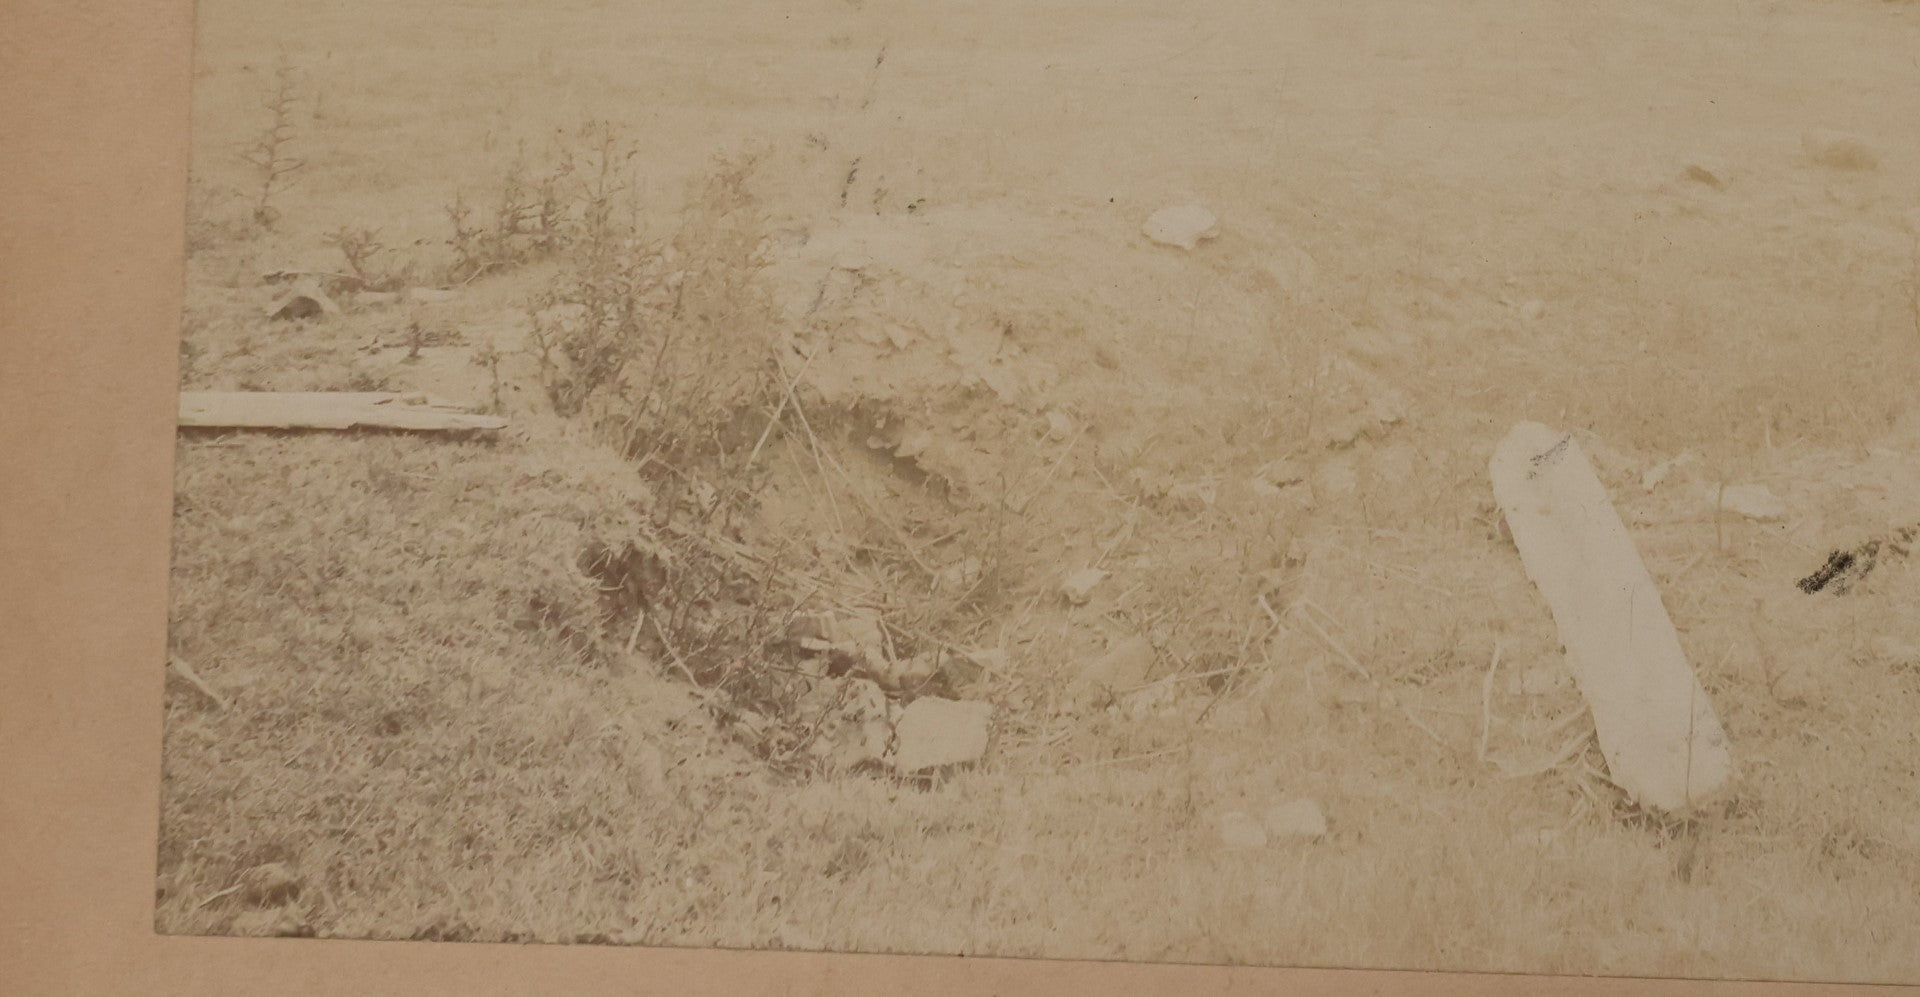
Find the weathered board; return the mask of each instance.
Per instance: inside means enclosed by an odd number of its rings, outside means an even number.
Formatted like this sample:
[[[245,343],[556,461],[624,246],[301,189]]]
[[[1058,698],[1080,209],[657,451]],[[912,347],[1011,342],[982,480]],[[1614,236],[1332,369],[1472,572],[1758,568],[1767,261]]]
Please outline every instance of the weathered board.
[[[346,392],[182,392],[179,413],[179,427],[344,430],[368,428],[427,432],[497,430],[508,425],[505,418],[472,413],[457,405],[418,394]]]
[[[1641,806],[1668,812],[1683,812],[1711,799],[1728,784],[1732,767],[1728,742],[1711,703],[1687,660],[1655,585],[1588,458],[1570,436],[1536,423],[1521,423],[1498,445],[1490,463],[1493,490],[1529,576],[1545,598],[1564,645],[1570,670],[1589,707],[1611,779]]]

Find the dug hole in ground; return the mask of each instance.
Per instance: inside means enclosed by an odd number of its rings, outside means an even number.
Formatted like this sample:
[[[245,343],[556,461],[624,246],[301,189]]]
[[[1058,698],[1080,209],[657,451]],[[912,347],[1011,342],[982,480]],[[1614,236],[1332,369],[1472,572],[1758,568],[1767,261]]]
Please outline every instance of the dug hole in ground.
[[[684,5],[488,7],[456,20],[428,4],[202,4],[182,384],[190,392],[423,392],[507,421],[456,433],[182,430],[156,923],[161,932],[739,947],[1543,972],[1896,980],[1920,978],[1915,577],[1904,556],[1920,514],[1916,181],[1920,90],[1866,87],[1909,71],[1920,25],[1907,4],[1501,8],[1453,2],[1385,18],[1340,4],[1000,5],[926,12],[835,2],[785,16]],[[1710,803],[1675,814],[1638,807],[1616,786],[1563,657],[1560,634],[1495,505],[1487,460],[1517,422],[1570,431],[1606,489],[1732,749],[1736,776]]]

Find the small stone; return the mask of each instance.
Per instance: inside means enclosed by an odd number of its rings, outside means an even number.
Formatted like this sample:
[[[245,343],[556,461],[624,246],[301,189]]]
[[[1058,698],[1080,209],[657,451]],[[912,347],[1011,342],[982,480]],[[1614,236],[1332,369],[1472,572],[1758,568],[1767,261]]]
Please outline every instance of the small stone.
[[[1774,698],[1783,705],[1803,705],[1811,701],[1818,692],[1818,686],[1810,668],[1803,664],[1795,664],[1787,667],[1774,678],[1771,688]]]
[[[1545,316],[1546,306],[1544,302],[1536,299],[1525,302],[1520,309],[1521,318],[1529,324],[1537,323]]]
[[[1134,635],[1115,642],[1101,657],[1096,659],[1079,673],[1079,680],[1115,692],[1137,687],[1143,684],[1156,659],[1154,646],[1146,636]]]
[[[1279,494],[1286,488],[1304,483],[1308,476],[1308,470],[1296,461],[1284,458],[1270,463],[1255,472],[1250,485],[1256,494],[1271,497]]]
[[[1219,820],[1221,844],[1226,848],[1239,850],[1263,848],[1268,842],[1268,832],[1259,821],[1242,811],[1230,811],[1221,815]]]
[[[1350,458],[1342,457],[1327,461],[1321,466],[1316,476],[1316,486],[1321,493],[1328,496],[1344,496],[1354,491],[1358,481],[1356,468]]]
[[[1879,662],[1898,667],[1908,667],[1920,662],[1920,648],[1911,643],[1892,636],[1883,635],[1874,638],[1871,643],[1872,654]]]
[[[1690,453],[1683,454],[1663,460],[1647,469],[1641,476],[1641,483],[1643,490],[1651,492],[1667,479],[1675,469],[1694,460],[1694,455]]]
[[[1125,696],[1121,704],[1122,711],[1129,719],[1137,721],[1169,713],[1176,701],[1178,692],[1173,676],[1167,676]]]
[[[1047,411],[1046,416],[1048,424],[1047,439],[1054,441],[1063,441],[1072,435],[1075,427],[1074,422],[1071,417],[1056,409]]]
[[[268,318],[278,321],[299,320],[334,316],[340,313],[340,306],[310,281],[301,281],[294,289],[271,304],[267,310]]]
[[[1218,488],[1214,481],[1209,478],[1194,482],[1178,482],[1168,489],[1166,496],[1167,500],[1177,507],[1188,512],[1197,514],[1213,507],[1218,498]]]
[[[667,792],[665,758],[658,748],[650,744],[641,744],[630,760],[628,768],[630,788],[643,800],[665,800]]]
[[[1061,590],[1070,603],[1077,606],[1084,605],[1090,601],[1092,591],[1109,576],[1107,571],[1089,567],[1072,572],[1062,581]]]
[[[1718,507],[1755,521],[1768,522],[1784,519],[1787,513],[1786,503],[1763,484],[1743,484],[1725,487],[1724,491],[1717,487],[1710,488],[1708,492],[1709,501],[1718,503]]]
[[[970,763],[983,756],[988,746],[993,707],[988,703],[952,700],[936,697],[924,697],[915,700],[905,708],[894,727],[895,751],[892,760],[894,768],[902,774],[913,774],[942,767]]]
[[[1301,294],[1314,283],[1317,275],[1317,264],[1310,255],[1296,246],[1287,244],[1277,248],[1265,262],[1261,269],[1274,283],[1282,293],[1292,296]]]
[[[1519,691],[1526,696],[1540,696],[1555,692],[1567,686],[1570,680],[1564,669],[1546,665],[1536,665],[1528,669],[1520,675],[1518,683]]]
[[[288,907],[270,910],[249,910],[236,915],[232,921],[229,930],[232,935],[242,937],[296,937],[310,935],[311,929],[297,912]]]
[[[1832,169],[1848,171],[1865,171],[1875,169],[1879,162],[1878,154],[1860,137],[1842,132],[1822,129],[1805,132],[1801,140],[1802,151],[1811,162]]]
[[[962,592],[969,590],[978,583],[984,570],[984,563],[978,557],[967,557],[942,569],[936,577],[936,585],[941,591]]]
[[[1298,799],[1270,807],[1265,813],[1262,821],[1265,831],[1274,837],[1318,839],[1327,833],[1328,827],[1324,813],[1318,803],[1310,799]]]
[[[1197,204],[1167,206],[1153,213],[1143,226],[1143,232],[1151,241],[1191,251],[1200,241],[1217,236],[1217,217],[1211,212]]]
[[[252,867],[242,875],[240,897],[244,902],[254,906],[267,906],[280,904],[299,895],[303,885],[303,879],[289,863],[275,862]]]

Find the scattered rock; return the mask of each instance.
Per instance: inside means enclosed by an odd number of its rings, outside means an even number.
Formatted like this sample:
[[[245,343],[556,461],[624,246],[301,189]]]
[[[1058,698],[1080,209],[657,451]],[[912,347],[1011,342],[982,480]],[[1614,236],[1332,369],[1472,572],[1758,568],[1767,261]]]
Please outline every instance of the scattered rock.
[[[1381,436],[1386,429],[1399,423],[1406,417],[1408,408],[1405,394],[1343,355],[1328,358],[1310,388],[1318,396],[1313,434],[1317,443],[1332,450],[1347,447],[1364,438]]]
[[[1105,653],[1082,669],[1074,683],[1081,688],[1083,698],[1090,693],[1115,694],[1144,685],[1156,659],[1156,653],[1152,642],[1144,635],[1134,635],[1119,640],[1112,644]]]
[[[249,905],[259,907],[279,905],[298,896],[303,886],[303,879],[289,863],[276,862],[259,865],[247,870],[241,877],[240,899]]]
[[[895,750],[892,760],[895,771],[910,775],[948,766],[971,763],[983,756],[988,746],[993,706],[980,702],[951,700],[937,697],[922,697],[905,707],[894,728]]]
[[[442,303],[457,299],[460,294],[455,290],[417,287],[409,290],[406,295],[409,301],[424,303]]]
[[[307,937],[312,935],[312,928],[301,915],[291,908],[280,908],[272,910],[249,910],[236,915],[230,925],[230,934],[241,937]]]
[[[1284,295],[1297,295],[1305,291],[1315,282],[1317,275],[1317,265],[1312,256],[1292,244],[1283,244],[1262,264],[1261,270]]]
[[[1047,411],[1046,417],[1048,424],[1047,439],[1054,441],[1064,441],[1074,433],[1075,425],[1071,417],[1056,409]]]
[[[1269,497],[1277,495],[1289,487],[1302,484],[1308,479],[1308,470],[1297,461],[1283,458],[1269,463],[1255,472],[1251,481],[1252,490],[1257,494]]]
[[[1572,683],[1564,669],[1546,665],[1535,665],[1522,672],[1517,679],[1517,688],[1521,694],[1529,696],[1547,695],[1565,688]]]
[[[1268,842],[1268,832],[1259,821],[1242,811],[1229,811],[1220,816],[1220,839],[1223,846],[1230,849],[1256,849],[1264,847]]]
[[[1092,591],[1107,578],[1109,573],[1100,569],[1088,567],[1071,572],[1061,583],[1061,590],[1069,602],[1076,606],[1084,605],[1090,601]]]
[[[1165,498],[1176,507],[1187,512],[1197,514],[1213,507],[1218,498],[1218,485],[1210,478],[1197,481],[1175,483],[1166,491]]]
[[[896,668],[877,614],[871,611],[853,612],[825,612],[796,614],[789,624],[789,635],[802,649],[824,657],[828,662],[827,674],[840,674],[858,668],[874,678],[889,679]]]
[[[1812,670],[1804,664],[1793,664],[1782,670],[1771,682],[1771,691],[1775,699],[1783,705],[1803,705],[1811,701],[1817,693],[1819,685],[1812,674]]]
[[[1877,152],[1860,137],[1842,132],[1822,129],[1805,132],[1801,140],[1802,151],[1811,162],[1832,169],[1850,171],[1865,171],[1875,169],[1880,161]]]
[[[1316,801],[1309,799],[1298,799],[1270,807],[1263,815],[1262,823],[1266,832],[1275,838],[1297,838],[1316,839],[1324,836],[1328,829],[1324,812]]]
[[[1882,635],[1874,638],[1871,643],[1871,648],[1874,658],[1882,663],[1896,667],[1911,667],[1920,662],[1920,648],[1911,643],[1895,637]]]
[[[1755,521],[1770,522],[1784,519],[1787,513],[1786,503],[1763,484],[1743,484],[1724,487],[1724,492],[1717,486],[1708,489],[1707,499],[1726,511],[1735,513]]]
[[[627,768],[629,783],[637,796],[648,801],[665,799],[667,792],[665,759],[660,750],[652,744],[642,744],[628,761]]]
[[[1714,172],[1698,164],[1689,164],[1683,172],[1682,178],[1688,181],[1703,184],[1715,190],[1724,190],[1725,182]]]
[[[1009,668],[1005,652],[998,650],[976,650],[963,653],[952,653],[942,656],[939,663],[939,673],[946,681],[950,689],[959,689],[979,681],[988,673],[1008,674]]]
[[[268,319],[283,321],[335,316],[341,312],[339,306],[316,285],[310,281],[302,281],[285,295],[275,300],[267,309]]]
[[[1217,236],[1217,218],[1210,210],[1195,204],[1167,206],[1153,213],[1143,226],[1143,233],[1155,243],[1191,250],[1201,241]]]
[[[1669,477],[1672,471],[1683,465],[1693,462],[1697,458],[1690,451],[1673,457],[1663,460],[1649,468],[1641,475],[1641,483],[1643,490],[1651,492]]]
[[[890,704],[879,685],[869,680],[853,679],[842,690],[842,704],[833,717],[830,734],[816,742],[815,755],[825,759],[833,771],[848,771],[870,764],[884,764],[892,729]]]
[[[1316,488],[1322,495],[1336,497],[1352,493],[1357,486],[1358,478],[1354,462],[1348,457],[1343,456],[1324,462],[1315,476]]]
[[[966,557],[959,561],[943,567],[935,579],[936,589],[943,592],[966,592],[978,584],[984,571],[984,563],[978,557]]]
[[[1178,689],[1173,676],[1166,676],[1126,695],[1120,704],[1121,710],[1127,718],[1137,721],[1168,714],[1172,709],[1177,699]]]

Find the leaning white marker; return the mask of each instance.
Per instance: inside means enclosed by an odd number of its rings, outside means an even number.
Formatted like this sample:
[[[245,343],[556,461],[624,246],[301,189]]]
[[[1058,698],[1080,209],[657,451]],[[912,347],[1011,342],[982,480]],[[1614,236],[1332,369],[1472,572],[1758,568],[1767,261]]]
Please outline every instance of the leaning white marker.
[[[1711,799],[1726,786],[1731,774],[1730,746],[1708,698],[1688,663],[1654,583],[1588,459],[1571,437],[1536,423],[1520,423],[1497,448],[1490,465],[1494,493],[1529,576],[1547,600],[1578,687],[1588,703],[1611,779],[1642,807],[1681,813]]]

